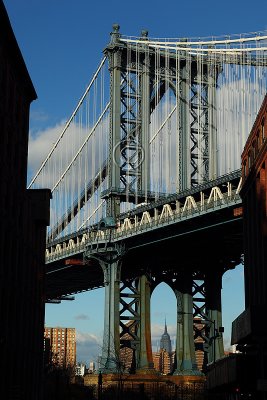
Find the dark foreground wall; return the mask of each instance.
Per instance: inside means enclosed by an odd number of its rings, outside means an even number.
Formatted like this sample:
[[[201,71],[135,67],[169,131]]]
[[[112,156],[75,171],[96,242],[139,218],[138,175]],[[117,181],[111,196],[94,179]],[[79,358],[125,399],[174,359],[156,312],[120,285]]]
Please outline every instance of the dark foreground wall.
[[[0,133],[1,137],[0,170],[0,350],[0,398],[6,400],[10,399],[37,400],[42,398],[42,368],[43,346],[44,306],[44,263],[46,226],[49,222],[49,212],[50,190],[26,190],[29,116],[30,103],[37,97],[18,46],[2,1],[0,0]]]

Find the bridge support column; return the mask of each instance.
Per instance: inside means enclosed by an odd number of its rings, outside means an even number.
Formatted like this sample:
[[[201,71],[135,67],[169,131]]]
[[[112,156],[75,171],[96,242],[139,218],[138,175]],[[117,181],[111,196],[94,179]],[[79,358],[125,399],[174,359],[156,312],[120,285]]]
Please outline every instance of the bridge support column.
[[[140,299],[139,308],[140,322],[138,330],[138,335],[140,342],[137,351],[137,355],[136,359],[137,363],[137,373],[154,373],[154,368],[152,354],[151,336],[150,317],[150,302],[151,292],[150,283],[147,277],[144,275],[139,278],[139,287]]]
[[[145,192],[145,196],[147,196],[147,193],[150,189],[150,149],[149,151],[150,143],[149,133],[150,115],[150,74],[149,76],[150,68],[150,63],[149,52],[148,47],[145,47],[146,51],[143,64],[143,72],[141,76],[141,88],[142,86],[141,95],[141,115],[142,119],[141,126],[141,142],[143,155],[142,156],[143,159],[141,165],[141,191]]]
[[[190,87],[190,74],[191,66],[189,61],[186,61],[186,65],[181,69],[181,86],[180,84],[181,95],[177,91],[176,95],[179,100],[179,95],[184,100],[179,102],[180,106],[180,110],[181,120],[179,134],[179,184],[178,191],[181,191],[190,188],[191,184],[190,179],[190,127],[189,117]]]
[[[111,35],[111,41],[105,50],[105,54],[108,55],[110,76],[110,117],[109,148],[108,163],[108,187],[116,189],[120,187],[120,178],[121,174],[120,167],[121,152],[120,154],[121,130],[121,73],[122,51],[123,46],[119,41],[120,36],[118,24],[113,24],[113,31]],[[107,215],[109,216],[116,217],[120,212],[120,200],[119,196],[113,195],[109,195],[107,202]]]
[[[104,273],[105,295],[104,329],[102,353],[100,365],[100,370],[104,373],[117,373],[120,363],[120,343],[119,320],[120,287],[120,278],[121,266],[119,262],[114,262],[111,264],[107,264],[101,261],[101,265]]]
[[[207,94],[208,106],[208,141],[209,163],[208,167],[209,171],[209,180],[216,179],[218,170],[217,165],[217,153],[218,155],[217,146],[217,134],[216,111],[216,90],[217,78],[218,70],[216,65],[208,65],[208,78],[207,76],[208,84]]]
[[[186,275],[178,290],[175,290],[177,301],[177,331],[176,348],[177,366],[174,375],[200,375],[201,373],[197,368],[195,353],[193,322],[193,310],[192,287],[192,276]]]
[[[207,314],[208,318],[211,322],[210,331],[210,349],[208,355],[208,363],[213,362],[218,359],[223,357],[224,355],[223,337],[221,332],[219,332],[219,328],[222,327],[222,321],[221,298],[222,278],[222,274],[219,269],[216,268],[216,271],[209,271],[206,275],[205,283],[206,287],[206,300]]]

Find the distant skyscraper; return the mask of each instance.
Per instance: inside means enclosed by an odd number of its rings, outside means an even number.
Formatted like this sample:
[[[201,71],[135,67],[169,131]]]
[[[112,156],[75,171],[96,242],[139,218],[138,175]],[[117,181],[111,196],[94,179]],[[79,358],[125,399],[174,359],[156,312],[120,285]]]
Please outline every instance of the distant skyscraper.
[[[154,353],[153,352],[153,356],[154,368],[161,373],[165,375],[170,374],[172,371],[174,362],[174,358],[175,352],[172,352],[172,349],[170,336],[167,330],[167,325],[165,319],[165,325],[164,332],[161,337],[160,344],[160,350]]]
[[[77,365],[76,363],[75,370],[75,375],[78,376],[84,376],[86,372],[86,365],[83,363],[78,363]]]
[[[76,364],[76,337],[75,328],[64,328],[58,327],[52,328],[47,326],[45,329],[44,335],[47,343],[49,339],[50,350],[51,354],[50,358],[54,364],[64,368],[69,367],[74,367]]]
[[[170,336],[167,331],[166,318],[165,321],[165,327],[164,332],[161,338],[160,343],[160,350],[164,349],[165,350],[169,353],[173,352],[172,351],[171,341]]]
[[[90,361],[89,366],[89,373],[91,373],[95,372],[96,368],[95,363],[94,361]]]
[[[153,356],[154,368],[161,373],[165,375],[172,373],[174,367],[176,350],[172,351],[172,348],[170,336],[167,330],[167,325],[165,319],[165,325],[164,332],[161,337],[160,344],[160,350],[155,352],[153,352]],[[200,331],[206,326],[201,322],[200,317],[194,317],[195,339],[195,343],[203,343],[204,339],[195,332]],[[202,370],[203,364],[204,354],[202,350],[198,349],[195,351],[196,356],[196,360],[197,364],[199,370]]]

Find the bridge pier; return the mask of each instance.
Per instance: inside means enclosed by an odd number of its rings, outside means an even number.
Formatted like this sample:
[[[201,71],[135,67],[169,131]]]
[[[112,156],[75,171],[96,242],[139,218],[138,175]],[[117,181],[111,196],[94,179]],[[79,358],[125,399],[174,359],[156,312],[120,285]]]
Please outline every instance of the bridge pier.
[[[121,276],[122,267],[125,262],[124,256],[125,250],[123,246],[113,246],[100,248],[90,248],[86,254],[87,259],[97,259],[103,271],[105,291],[105,311],[103,345],[100,366],[100,370],[104,373],[125,373],[152,374],[156,373],[153,363],[151,336],[150,305],[152,288],[161,281],[163,277],[144,274],[136,277],[127,276],[127,271]],[[183,270],[178,275],[172,272],[164,279],[174,291],[177,301],[177,323],[175,368],[174,375],[189,376],[199,376],[204,374],[198,369],[196,358],[196,350],[204,351],[203,367],[212,362],[224,357],[224,350],[222,332],[222,318],[221,295],[223,269],[221,263],[211,260],[205,266],[205,270],[196,274],[196,269]],[[200,337],[202,341],[197,341]]]
[[[223,338],[222,333],[218,331],[222,326],[222,314],[221,299],[222,277],[221,268],[214,268],[214,264],[211,269],[206,275],[205,283],[206,287],[206,300],[207,314],[208,318],[211,323],[210,336],[210,350],[208,354],[208,362],[210,363],[215,361],[220,358],[224,357],[224,351]]]
[[[150,309],[151,289],[149,280],[146,275],[142,275],[139,279],[139,283],[138,285],[140,296],[139,310],[140,320],[138,331],[139,342],[139,346],[137,348],[137,353],[136,362],[137,360],[136,371],[138,373],[150,373],[155,371],[153,361],[152,355],[151,332],[150,313]]]
[[[150,283],[148,277],[142,274],[137,280],[136,296],[135,311],[131,308],[134,306],[130,303],[128,311],[133,312],[135,316],[123,317],[120,313],[120,305],[121,297],[128,297],[131,295],[120,292],[125,287],[121,281],[121,262],[117,261],[110,264],[99,260],[101,266],[104,274],[105,296],[104,329],[102,353],[100,363],[100,369],[102,373],[125,373],[125,366],[121,359],[121,355],[120,351],[122,343],[120,341],[121,332],[119,327],[124,325],[120,319],[125,319],[129,321],[135,321],[134,328],[136,332],[136,340],[132,341],[132,337],[126,340],[122,336],[122,342],[129,342],[127,347],[131,348],[135,350],[133,361],[133,368],[137,373],[146,374],[154,373],[154,368],[152,355],[150,309],[150,300],[151,294]],[[131,324],[128,328],[128,332],[131,331]],[[124,308],[127,304],[123,301]],[[133,331],[131,335],[135,336]]]
[[[195,352],[193,323],[193,309],[192,286],[192,276],[189,274],[185,274],[183,281],[178,283],[179,286],[175,289],[175,292],[177,300],[177,327],[176,350],[176,356],[177,366],[174,375],[200,375],[201,373],[197,368]]]
[[[100,370],[104,373],[117,373],[120,366],[120,351],[119,312],[120,290],[121,263],[117,261],[110,264],[100,261],[100,264],[103,270],[104,275],[105,295],[104,328],[102,353],[100,363]]]

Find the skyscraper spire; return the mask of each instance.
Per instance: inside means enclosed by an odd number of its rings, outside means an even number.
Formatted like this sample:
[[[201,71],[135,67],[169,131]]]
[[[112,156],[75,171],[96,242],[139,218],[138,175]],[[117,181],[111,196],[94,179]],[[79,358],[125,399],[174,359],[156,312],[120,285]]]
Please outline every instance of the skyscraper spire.
[[[165,319],[165,323],[164,332],[161,338],[160,343],[160,349],[164,349],[169,353],[171,353],[172,349],[170,337],[167,331],[166,316]]]

